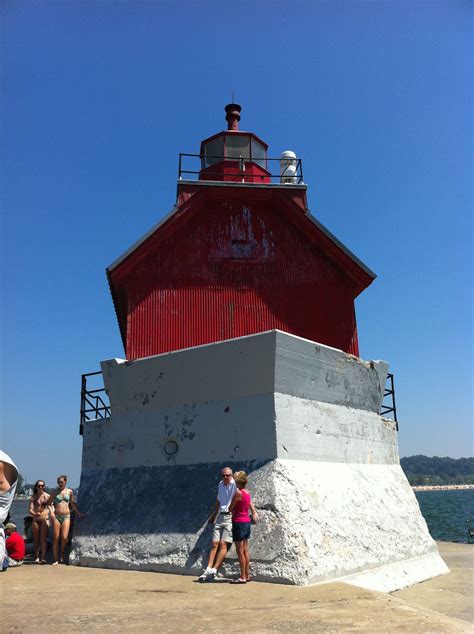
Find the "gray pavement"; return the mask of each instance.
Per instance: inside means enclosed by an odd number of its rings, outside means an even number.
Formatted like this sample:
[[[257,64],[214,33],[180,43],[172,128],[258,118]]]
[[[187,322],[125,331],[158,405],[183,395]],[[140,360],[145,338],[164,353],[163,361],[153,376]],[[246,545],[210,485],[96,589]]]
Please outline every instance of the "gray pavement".
[[[71,632],[108,630],[114,632],[238,632],[249,630],[258,632],[474,632],[471,599],[473,585],[474,545],[439,543],[440,551],[452,571],[440,577],[391,594],[376,593],[341,583],[331,583],[309,587],[286,586],[253,582],[242,586],[232,586],[224,580],[199,585],[193,577],[141,572],[80,568],[71,566],[46,566],[28,565],[0,574],[1,624],[3,632],[25,632],[33,629],[38,632]]]
[[[442,557],[450,569],[450,573],[393,593],[392,595],[404,601],[410,605],[421,606],[448,616],[474,623],[474,544],[459,544],[447,542],[438,542],[438,547]]]

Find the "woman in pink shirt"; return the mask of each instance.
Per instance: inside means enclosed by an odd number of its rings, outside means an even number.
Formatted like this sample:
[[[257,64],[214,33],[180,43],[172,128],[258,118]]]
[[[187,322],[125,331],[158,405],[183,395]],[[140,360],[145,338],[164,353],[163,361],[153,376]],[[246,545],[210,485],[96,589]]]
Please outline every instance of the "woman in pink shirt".
[[[252,514],[252,518],[255,523],[258,521],[258,515],[252,502],[250,494],[245,488],[248,482],[247,474],[242,470],[234,474],[234,480],[237,486],[237,490],[230,505],[229,510],[232,514],[232,533],[237,552],[240,568],[240,577],[230,583],[243,584],[250,581],[249,568],[249,557],[248,542],[251,532],[251,519],[249,515],[249,508]]]

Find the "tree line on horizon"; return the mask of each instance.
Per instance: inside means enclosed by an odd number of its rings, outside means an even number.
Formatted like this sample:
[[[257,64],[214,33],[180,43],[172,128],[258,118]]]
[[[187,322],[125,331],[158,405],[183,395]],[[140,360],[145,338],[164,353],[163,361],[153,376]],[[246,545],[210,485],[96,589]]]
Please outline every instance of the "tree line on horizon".
[[[436,456],[430,457],[422,455],[414,455],[416,456],[405,457],[400,459],[400,464],[411,486],[425,486],[457,484],[474,484],[474,457],[454,459],[449,457],[440,457]]]

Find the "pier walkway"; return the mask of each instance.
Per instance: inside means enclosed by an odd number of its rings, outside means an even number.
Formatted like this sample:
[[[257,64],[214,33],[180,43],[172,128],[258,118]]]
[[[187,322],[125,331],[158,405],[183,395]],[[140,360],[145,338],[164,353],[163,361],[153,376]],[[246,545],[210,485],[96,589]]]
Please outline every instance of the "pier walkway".
[[[474,632],[474,611],[472,599],[474,564],[474,545],[439,542],[440,554],[452,571],[448,574],[391,594],[376,593],[338,582],[309,587],[297,587],[253,582],[243,586],[231,586],[224,579],[200,585],[193,577],[152,573],[58,566],[25,565],[0,575],[0,595],[2,632],[66,632],[93,631],[130,632],[284,632],[431,632]]]

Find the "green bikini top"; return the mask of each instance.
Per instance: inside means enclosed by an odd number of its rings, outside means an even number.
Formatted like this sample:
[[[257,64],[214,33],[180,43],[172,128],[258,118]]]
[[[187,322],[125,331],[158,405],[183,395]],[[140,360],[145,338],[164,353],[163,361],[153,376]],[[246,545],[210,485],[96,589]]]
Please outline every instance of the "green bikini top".
[[[59,502],[64,502],[69,503],[71,496],[68,494],[59,494],[59,493],[55,496],[54,501],[54,503],[57,504],[61,503]]]

